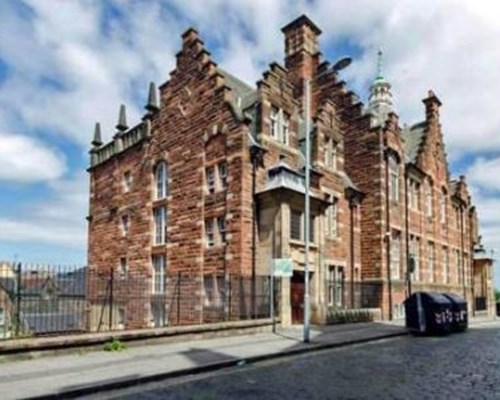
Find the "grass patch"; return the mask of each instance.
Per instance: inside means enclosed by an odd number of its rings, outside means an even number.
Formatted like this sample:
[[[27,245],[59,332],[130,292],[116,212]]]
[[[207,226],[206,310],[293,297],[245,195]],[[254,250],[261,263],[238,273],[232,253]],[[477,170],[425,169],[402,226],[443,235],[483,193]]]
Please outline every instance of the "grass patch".
[[[122,351],[126,349],[126,345],[124,343],[117,339],[112,339],[114,340],[105,343],[103,347],[104,352],[105,351],[112,352],[118,352]]]

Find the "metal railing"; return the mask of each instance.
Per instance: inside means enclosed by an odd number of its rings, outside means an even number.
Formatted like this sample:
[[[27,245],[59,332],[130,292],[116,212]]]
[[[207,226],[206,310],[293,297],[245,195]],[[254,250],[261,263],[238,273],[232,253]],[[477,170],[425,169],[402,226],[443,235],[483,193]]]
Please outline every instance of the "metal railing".
[[[0,263],[0,339],[20,337],[150,328],[177,325],[188,325],[265,318],[270,316],[269,276],[258,276],[253,279],[249,276],[219,273],[200,276],[179,273],[171,274],[155,274],[147,268],[134,271],[123,271],[113,268],[106,270],[96,271],[84,267]]]
[[[475,297],[475,310],[478,311],[482,311],[487,310],[487,301],[486,297],[482,296],[483,297]]]
[[[352,281],[341,280],[337,281],[327,281],[327,289],[328,303],[332,308],[341,310],[352,309],[357,309],[376,308],[380,307],[382,296],[382,287],[380,283],[376,283],[359,281]]]

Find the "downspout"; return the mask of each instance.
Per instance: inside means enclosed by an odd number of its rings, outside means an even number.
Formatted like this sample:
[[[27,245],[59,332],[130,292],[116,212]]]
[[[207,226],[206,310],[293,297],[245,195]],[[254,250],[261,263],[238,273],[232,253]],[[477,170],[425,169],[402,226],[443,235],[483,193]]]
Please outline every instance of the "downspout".
[[[410,297],[412,293],[411,279],[410,262],[409,236],[409,201],[408,195],[409,197],[408,190],[408,172],[405,164],[404,179],[405,201],[405,231],[406,249],[406,267],[407,275],[408,293],[408,297]]]
[[[354,216],[355,204],[352,198],[349,203],[350,209],[350,247],[351,269],[351,297],[350,301],[352,310],[354,307],[354,273],[355,269],[354,250]]]
[[[466,298],[466,290],[465,271],[465,266],[464,245],[464,223],[463,218],[464,220],[463,211],[463,207],[464,206],[460,205],[460,222],[461,242],[461,253],[462,265],[462,272],[463,292],[465,300]]]
[[[391,259],[390,248],[391,244],[390,229],[390,201],[389,196],[390,192],[389,185],[389,157],[386,151],[385,158],[385,169],[386,191],[385,195],[386,199],[386,230],[385,234],[386,246],[386,261],[387,267],[388,289],[389,311],[389,320],[393,320],[393,315],[392,310],[393,306],[392,301],[392,293],[391,266]]]
[[[471,294],[472,315],[475,316],[476,307],[475,298],[475,284],[474,265],[473,261],[474,261],[473,255],[474,255],[473,241],[472,224],[472,219],[470,211],[468,215],[469,237],[469,246],[470,244],[469,251],[470,278]],[[482,282],[481,285],[482,287]],[[487,302],[487,297],[486,300]]]
[[[252,152],[251,156],[252,166],[252,269],[251,292],[251,304],[252,316],[255,320],[256,312],[256,246],[256,241],[257,219],[257,209],[256,186],[256,174],[258,158],[256,153]]]

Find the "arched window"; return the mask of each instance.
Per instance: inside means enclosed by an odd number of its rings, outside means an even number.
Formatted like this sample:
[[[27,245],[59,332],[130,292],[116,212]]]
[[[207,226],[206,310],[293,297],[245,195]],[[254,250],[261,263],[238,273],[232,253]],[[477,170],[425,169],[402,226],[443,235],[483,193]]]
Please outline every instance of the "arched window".
[[[166,162],[161,162],[156,166],[155,173],[156,195],[156,199],[160,199],[165,198],[168,194],[168,168]]]

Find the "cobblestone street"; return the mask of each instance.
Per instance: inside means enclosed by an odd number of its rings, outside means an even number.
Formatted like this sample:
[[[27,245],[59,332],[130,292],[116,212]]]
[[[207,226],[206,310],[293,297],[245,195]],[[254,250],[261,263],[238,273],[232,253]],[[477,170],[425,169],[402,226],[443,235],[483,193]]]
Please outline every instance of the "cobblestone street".
[[[500,399],[500,324],[493,323],[474,327],[466,333],[442,337],[403,337],[384,341],[332,350],[239,368],[183,380],[169,381],[133,388],[123,392],[108,393],[105,398],[144,399],[344,399]]]

